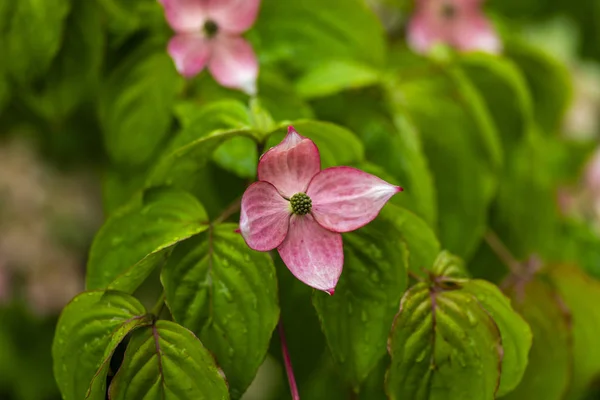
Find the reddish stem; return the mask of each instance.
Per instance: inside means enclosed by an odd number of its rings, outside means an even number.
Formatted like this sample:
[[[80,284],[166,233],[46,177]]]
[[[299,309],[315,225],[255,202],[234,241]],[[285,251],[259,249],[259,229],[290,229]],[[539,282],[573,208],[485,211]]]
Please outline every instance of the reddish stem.
[[[288,349],[283,326],[282,320],[280,318],[278,325],[278,331],[280,338],[284,362],[289,384],[292,400],[300,400],[300,398],[297,386],[294,375],[291,361]]]

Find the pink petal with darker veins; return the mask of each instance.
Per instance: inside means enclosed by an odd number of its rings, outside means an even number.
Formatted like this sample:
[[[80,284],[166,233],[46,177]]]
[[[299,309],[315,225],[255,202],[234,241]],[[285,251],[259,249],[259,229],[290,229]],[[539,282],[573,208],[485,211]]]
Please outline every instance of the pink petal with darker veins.
[[[309,184],[307,194],[312,200],[312,213],[317,222],[326,229],[336,232],[347,232],[355,230],[365,225],[375,219],[383,207],[392,196],[402,190],[402,188],[388,183],[375,176],[354,168],[344,166],[328,168],[318,173]]]
[[[183,76],[188,78],[197,75],[206,65],[211,55],[211,43],[199,34],[179,34],[171,38],[168,45],[168,52],[173,60],[178,71]]]
[[[291,211],[289,204],[269,182],[258,182],[254,183],[247,188],[243,195],[241,202],[240,231],[249,247],[255,250],[262,251],[269,251],[279,246],[284,240],[288,232],[289,223]]]
[[[244,38],[222,35],[218,35],[212,39],[213,49],[213,53],[208,66],[211,73],[215,79],[220,85],[231,88],[240,89],[251,95],[256,94],[256,81],[258,74],[258,62],[255,54],[250,44]]]
[[[496,54],[500,52],[502,48],[501,42],[497,34],[487,19],[478,13],[473,12],[468,14],[455,26],[453,36],[454,45],[458,48],[465,51],[478,50],[484,51],[490,53]]]
[[[228,33],[237,34],[241,34],[250,28],[254,23],[257,17],[260,4],[260,0],[210,0],[209,7],[210,18],[216,22],[220,29]]]
[[[282,259],[288,268],[299,280],[312,287],[332,294],[341,274],[344,260],[341,234],[328,231],[322,227],[309,214],[303,216],[293,215],[290,221],[290,229],[284,242],[277,248]]]
[[[206,0],[159,0],[165,10],[165,15],[168,22],[172,29],[179,33],[192,33],[199,32],[208,18],[208,5]]]
[[[293,195],[300,192],[305,192],[311,179],[320,171],[320,157],[318,149],[312,140],[302,136],[297,133],[294,128],[290,126],[287,135],[281,143],[267,151],[259,160],[258,169],[258,179],[262,181],[267,181],[274,185],[285,197],[289,198]]]

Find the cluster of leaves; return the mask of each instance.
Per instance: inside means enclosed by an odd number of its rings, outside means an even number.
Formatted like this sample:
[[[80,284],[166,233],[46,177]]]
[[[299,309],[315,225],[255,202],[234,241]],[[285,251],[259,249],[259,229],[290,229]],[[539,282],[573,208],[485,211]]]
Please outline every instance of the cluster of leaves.
[[[261,62],[257,98],[221,88],[206,74],[188,82],[179,76],[164,49],[169,33],[160,5],[153,0],[51,0],[40,2],[22,0],[0,4],[0,45],[11,62],[0,65],[0,108],[8,120],[32,114],[56,134],[93,136],[97,120],[107,158],[103,192],[107,219],[94,241],[87,264],[87,291],[75,298],[61,314],[53,344],[54,374],[64,399],[145,398],[210,399],[241,398],[268,354],[279,358],[278,337],[271,337],[280,317],[284,324],[301,394],[306,398],[423,399],[577,399],[600,373],[600,346],[594,339],[600,320],[594,306],[600,297],[600,285],[581,272],[598,260],[597,243],[584,228],[561,219],[555,200],[557,185],[575,179],[584,154],[559,137],[561,121],[570,99],[571,86],[564,66],[516,37],[506,37],[504,55],[438,53],[432,58],[417,57],[399,41],[388,38],[374,14],[359,0],[262,1],[259,18],[248,35]],[[372,224],[344,236],[345,267],[334,297],[312,291],[294,279],[276,256],[250,250],[236,231],[235,205],[248,183],[255,179],[258,153],[280,141],[289,123],[319,146],[324,167],[351,164],[404,187]],[[492,229],[519,260],[537,254],[543,267],[533,268],[531,263],[515,263],[500,289],[488,281],[500,283],[507,269],[484,239]],[[149,310],[137,299],[150,281],[158,305]]]

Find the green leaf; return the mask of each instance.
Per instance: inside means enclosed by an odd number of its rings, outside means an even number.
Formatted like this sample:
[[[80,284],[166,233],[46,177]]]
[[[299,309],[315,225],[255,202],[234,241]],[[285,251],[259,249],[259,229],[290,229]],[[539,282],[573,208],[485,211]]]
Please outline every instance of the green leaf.
[[[364,150],[361,143],[354,133],[343,127],[327,122],[308,120],[300,120],[287,123],[279,129],[268,139],[266,148],[273,147],[282,141],[287,131],[287,125],[293,126],[300,135],[307,137],[314,141],[318,148],[321,156],[321,164],[322,168],[340,165],[346,165],[358,162],[364,160]]]
[[[296,82],[296,89],[300,95],[305,98],[313,98],[331,95],[344,90],[355,89],[376,84],[380,78],[379,73],[371,67],[366,65],[354,62],[346,61],[332,60],[318,65],[311,69]]]
[[[190,194],[176,189],[154,188],[145,192],[142,200],[138,198],[108,219],[99,231],[93,242],[88,261],[86,283],[89,289],[108,287],[124,291],[131,292],[137,288],[160,261],[164,259],[171,247],[178,242],[208,229],[208,218],[202,205]]]
[[[128,56],[111,74],[103,86],[99,101],[100,112],[105,144],[109,154],[116,163],[126,165],[140,165],[149,160],[159,148],[169,130],[172,120],[172,110],[175,100],[183,85],[183,80],[177,72],[171,59],[162,47],[159,51],[147,44]]]
[[[408,255],[403,243],[401,231],[395,223],[382,216],[355,232],[344,235],[344,270],[333,297],[319,291],[314,293],[313,301],[321,321],[322,329],[325,335],[334,360],[343,376],[357,392],[360,385],[385,354],[387,337],[402,294],[406,288]]]
[[[236,224],[222,224],[177,246],[170,259],[163,269],[161,279],[165,288],[167,303],[175,320],[195,332],[214,355],[227,377],[232,398],[239,398],[252,381],[267,352],[272,332],[277,323],[279,312],[275,271],[271,257],[267,254],[250,250],[239,233],[235,233]]]
[[[454,68],[443,73],[424,78],[401,80],[388,88],[391,107],[400,115],[416,126],[421,137],[425,153],[436,184],[439,228],[439,236],[442,246],[463,257],[470,256],[485,231],[488,209],[496,188],[496,178],[502,159],[502,150],[494,128],[480,97],[466,79]]]
[[[368,8],[366,4],[359,0],[306,0],[299,2],[282,2],[278,0],[264,0],[254,30],[258,37],[260,54],[270,61],[286,60],[293,69],[300,69],[319,64],[328,60],[337,60],[342,59],[360,61],[373,65],[383,65],[385,53],[385,38],[383,29],[376,17]]]
[[[411,272],[419,275],[423,274],[423,271],[428,269],[433,265],[440,250],[440,245],[435,235],[429,226],[420,218],[405,208],[397,206],[393,204],[388,204],[382,211],[381,215],[387,220],[393,222],[397,232],[405,243],[408,250],[408,267]]]
[[[507,400],[555,400],[566,399],[565,395],[569,385],[573,355],[570,315],[552,284],[546,279],[535,278],[527,281],[516,280],[512,281],[508,280],[505,291],[512,301],[513,306],[523,317],[530,326],[533,336],[528,365],[520,384],[503,398]]]
[[[495,285],[483,280],[472,280],[462,284],[462,290],[472,294],[493,319],[499,328],[502,340],[503,353],[500,385],[497,392],[497,396],[501,396],[513,390],[521,380],[527,365],[529,351],[531,347],[532,335],[530,328],[520,315],[513,310],[509,301]]]
[[[70,0],[21,0],[15,2],[11,1],[5,2],[10,4],[1,6],[4,10],[6,21],[2,31],[2,39],[3,63],[6,63],[8,74],[22,86],[31,80],[40,77],[46,72],[59,49],[63,38],[63,25],[70,8]]]
[[[424,283],[419,283],[405,293],[389,339],[389,351],[392,359],[392,363],[386,378],[386,391],[390,399],[433,400],[443,399],[448,400],[494,400],[500,376],[501,350],[500,334],[496,325],[489,315],[470,294],[455,290],[446,291],[433,288]]]
[[[534,105],[534,117],[544,133],[549,134],[558,133],[572,96],[573,91],[569,72],[565,66],[538,48],[521,42],[507,42],[505,50],[505,54],[516,63],[526,78]]]
[[[27,90],[22,92],[28,104],[45,118],[51,120],[60,120],[66,117],[83,101],[89,98],[98,87],[100,76],[100,71],[104,54],[104,30],[98,6],[95,1],[75,1],[67,21],[62,47],[53,62],[44,80],[35,86],[31,91]]]
[[[600,302],[600,282],[591,278],[575,266],[567,265],[558,265],[550,269],[549,273],[555,284],[561,297],[570,311],[572,319],[573,355],[573,369],[570,387],[565,398],[572,399],[579,399],[585,394],[591,385],[600,375],[600,344],[598,340],[598,332],[600,332],[600,317],[597,306]]]
[[[124,293],[94,291],[80,294],[71,301],[62,312],[57,325],[52,351],[54,362],[54,374],[64,400],[80,400],[86,398],[90,400],[104,400],[106,395],[106,380],[110,359],[118,344],[134,329],[151,323],[151,317],[147,316],[144,308],[138,300]]]
[[[110,387],[110,398],[116,400],[160,399],[197,400],[208,400],[229,399],[226,383],[220,375],[212,357],[195,335],[190,331],[175,323],[161,320],[151,327],[139,330],[134,333],[126,351],[123,362]]]
[[[525,78],[513,62],[507,59],[484,53],[479,52],[468,54],[460,58],[460,65],[468,79],[475,86],[484,102],[497,128],[507,154],[519,143],[520,139],[528,134],[533,120],[533,104]]]
[[[464,263],[462,259],[446,251],[441,251],[435,260],[431,268],[431,272],[437,277],[441,277],[445,279],[459,280],[461,279],[468,278],[468,272],[466,271]]]

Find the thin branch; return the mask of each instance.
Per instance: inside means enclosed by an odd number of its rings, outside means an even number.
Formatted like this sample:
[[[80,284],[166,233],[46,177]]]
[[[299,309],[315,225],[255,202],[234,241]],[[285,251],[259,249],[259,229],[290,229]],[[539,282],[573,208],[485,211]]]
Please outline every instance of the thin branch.
[[[278,324],[278,331],[280,338],[284,362],[289,384],[292,400],[300,400],[300,398],[297,386],[294,375],[291,361],[288,349],[284,331],[283,325],[281,317]]]
[[[498,258],[500,259],[503,264],[505,264],[512,274],[518,275],[521,271],[521,263],[517,261],[510,251],[494,232],[489,229],[484,236],[485,241]]]
[[[225,221],[228,218],[232,215],[240,210],[241,206],[241,197],[240,197],[235,200],[214,220],[212,224],[215,225]]]
[[[152,309],[151,312],[155,319],[158,319],[163,310],[165,303],[166,295],[164,291],[163,291],[161,295]]]

